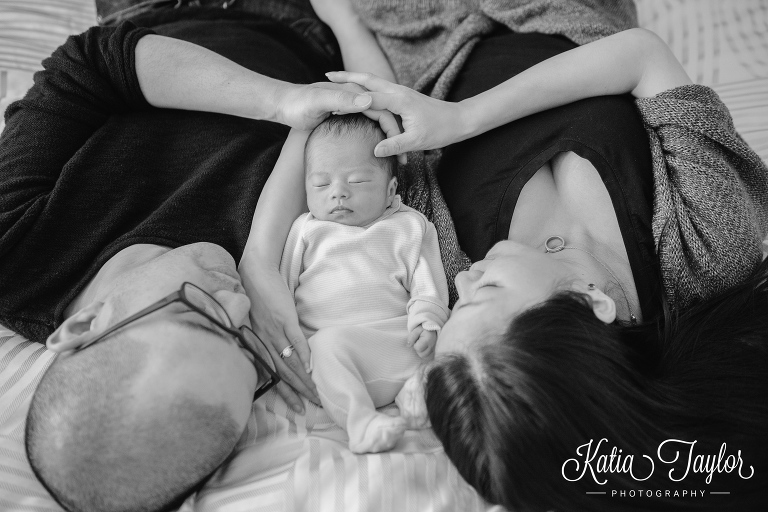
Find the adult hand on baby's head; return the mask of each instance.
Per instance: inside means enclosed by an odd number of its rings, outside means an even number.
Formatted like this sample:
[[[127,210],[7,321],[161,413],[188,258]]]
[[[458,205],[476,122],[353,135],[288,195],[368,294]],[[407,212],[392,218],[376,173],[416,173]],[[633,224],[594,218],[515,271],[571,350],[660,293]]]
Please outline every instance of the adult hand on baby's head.
[[[437,149],[468,137],[467,123],[462,109],[458,103],[452,103],[431,98],[407,87],[393,83],[369,73],[341,71],[326,73],[330,80],[336,83],[355,83],[365,88],[373,100],[370,108],[380,110],[388,110],[402,118],[403,133],[380,142],[375,149],[376,156],[381,157],[404,154],[409,151]]]
[[[356,84],[315,83],[307,85],[297,85],[282,89],[277,100],[277,121],[281,123],[303,131],[308,131],[313,129],[330,115],[335,114],[361,113],[378,122],[388,138],[397,136],[402,132],[394,114],[386,110],[371,109],[371,99],[364,88]],[[405,154],[398,160],[405,164]]]
[[[278,90],[276,101],[276,121],[294,128],[305,131],[312,130],[332,113],[356,113],[365,111],[370,107],[371,99],[362,88],[340,84],[326,83],[317,83],[305,85],[289,85]]]

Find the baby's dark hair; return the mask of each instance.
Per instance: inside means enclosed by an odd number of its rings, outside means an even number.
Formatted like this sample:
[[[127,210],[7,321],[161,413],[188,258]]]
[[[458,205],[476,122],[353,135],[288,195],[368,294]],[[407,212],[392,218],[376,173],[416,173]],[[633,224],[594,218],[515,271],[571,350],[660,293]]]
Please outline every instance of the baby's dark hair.
[[[740,449],[746,476],[755,468],[754,478],[743,479],[735,473],[716,473],[708,490],[731,492],[721,500],[682,499],[642,494],[644,500],[610,500],[611,511],[650,510],[750,510],[763,501],[768,475],[757,471],[768,463],[768,445],[765,441],[768,415],[768,264],[766,260],[751,279],[698,306],[678,312],[667,311],[665,315],[636,326],[603,323],[594,315],[588,296],[565,290],[518,315],[498,342],[479,343],[466,354],[453,354],[437,359],[427,374],[426,405],[433,429],[462,476],[487,500],[518,511],[569,511],[607,508],[590,490],[687,489],[704,482],[703,474],[673,482],[667,474],[674,465],[677,476],[686,472],[687,455],[674,464],[656,468],[647,481],[636,481],[649,475],[649,463],[641,455],[656,457],[660,444],[668,438],[696,442],[695,454],[717,454],[722,443],[727,443],[728,455]],[[622,458],[633,454],[634,476],[621,472],[597,474],[609,484],[598,486],[588,471],[579,479],[579,469],[585,469],[585,452],[577,456],[576,449],[592,440],[592,453],[598,453],[598,444],[604,438],[599,454],[608,454],[614,446],[623,451]],[[665,457],[666,462],[674,459],[674,447]],[[581,463],[564,465],[571,458]]]
[[[310,160],[309,156],[311,149],[319,139],[329,137],[349,139],[356,139],[373,140],[373,146],[387,137],[378,123],[361,113],[342,115],[331,115],[312,131],[306,143],[304,157],[305,169],[309,169]],[[383,169],[387,171],[390,178],[396,174],[397,160],[395,156],[380,158],[370,155]]]

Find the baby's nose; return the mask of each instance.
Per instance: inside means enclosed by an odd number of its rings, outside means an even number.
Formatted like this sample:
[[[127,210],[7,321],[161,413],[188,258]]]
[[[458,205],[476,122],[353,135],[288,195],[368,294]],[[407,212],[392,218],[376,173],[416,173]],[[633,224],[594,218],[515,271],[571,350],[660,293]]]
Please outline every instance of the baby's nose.
[[[342,185],[335,185],[331,191],[331,195],[333,199],[345,198],[349,198],[349,190],[346,186]]]

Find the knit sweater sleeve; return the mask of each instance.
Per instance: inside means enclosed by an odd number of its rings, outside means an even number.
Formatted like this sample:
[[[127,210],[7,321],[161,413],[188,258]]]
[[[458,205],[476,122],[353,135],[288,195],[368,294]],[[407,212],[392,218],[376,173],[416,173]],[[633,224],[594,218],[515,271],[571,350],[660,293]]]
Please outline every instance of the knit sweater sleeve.
[[[747,278],[762,260],[761,242],[768,229],[768,170],[757,154],[747,145],[735,130],[729,111],[712,89],[698,85],[686,85],[669,90],[650,98],[638,99],[636,103],[647,129],[653,161],[655,199],[652,229],[660,262],[665,293],[673,308],[683,308],[707,299]]]
[[[410,299],[406,306],[408,317],[407,327],[409,332],[419,325],[426,330],[439,331],[447,320],[450,313],[448,306],[448,288],[444,269],[441,260],[436,228],[420,214],[413,212],[421,218],[424,228],[418,259],[412,275],[409,289]]]
[[[11,248],[45,207],[48,195],[58,183],[60,177],[68,162],[103,123],[113,114],[149,107],[140,89],[135,69],[134,51],[139,39],[152,31],[127,23],[115,28],[94,27],[83,34],[71,37],[47,59],[43,61],[44,70],[35,74],[34,85],[22,99],[9,105],[5,114],[6,126],[0,138],[0,258]]]

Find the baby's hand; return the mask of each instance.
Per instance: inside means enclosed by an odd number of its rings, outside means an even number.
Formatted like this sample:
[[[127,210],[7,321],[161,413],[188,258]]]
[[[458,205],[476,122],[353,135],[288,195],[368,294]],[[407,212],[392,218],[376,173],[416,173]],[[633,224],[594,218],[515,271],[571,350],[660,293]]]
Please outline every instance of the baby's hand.
[[[413,347],[421,359],[430,359],[434,356],[434,351],[437,339],[437,333],[434,331],[425,330],[422,326],[418,326],[409,333],[408,340],[408,345]]]

